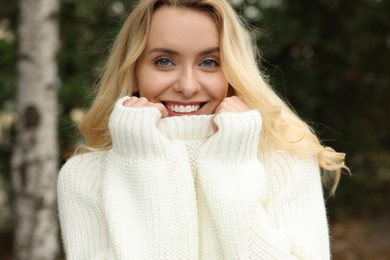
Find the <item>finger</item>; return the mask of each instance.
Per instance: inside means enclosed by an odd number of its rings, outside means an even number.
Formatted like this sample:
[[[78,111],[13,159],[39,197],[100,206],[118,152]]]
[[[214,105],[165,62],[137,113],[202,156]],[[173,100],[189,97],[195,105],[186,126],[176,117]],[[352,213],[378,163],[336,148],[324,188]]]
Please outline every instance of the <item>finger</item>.
[[[139,107],[152,106],[148,103],[150,103],[145,97],[142,97],[138,98],[134,104],[131,106],[135,107]]]
[[[219,106],[216,110],[215,114],[218,114],[226,112],[238,112],[232,103],[228,100],[224,100]]]
[[[228,100],[231,107],[234,111],[238,112],[242,112],[249,111],[250,110],[246,104],[242,101],[240,97],[236,96],[233,96]]]
[[[133,104],[138,100],[138,98],[133,96],[131,97],[129,97],[131,98],[127,100],[122,104],[126,107],[130,107],[134,105]]]
[[[232,96],[232,97],[225,98],[218,108],[217,109],[217,113],[228,112],[243,112],[251,110],[246,106],[246,105],[240,98],[236,96]]]
[[[168,116],[169,114],[166,108],[163,104],[159,103],[150,103],[161,112],[162,116],[162,118],[164,118]]]

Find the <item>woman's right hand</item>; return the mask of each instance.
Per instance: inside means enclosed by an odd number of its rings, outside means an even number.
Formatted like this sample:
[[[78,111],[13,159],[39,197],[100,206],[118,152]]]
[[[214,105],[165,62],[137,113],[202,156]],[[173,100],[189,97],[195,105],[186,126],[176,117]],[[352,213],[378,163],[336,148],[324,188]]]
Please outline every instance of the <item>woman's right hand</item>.
[[[150,102],[144,97],[140,97],[140,98],[133,96],[131,98],[126,101],[125,101],[123,105],[126,107],[154,107],[158,109],[161,113],[163,118],[168,116],[168,112],[164,105],[160,103],[156,103]]]
[[[130,97],[123,97],[117,101],[109,119],[109,128],[112,139],[112,149],[118,154],[126,157],[130,155],[139,159],[144,159],[152,157],[160,157],[168,150],[170,150],[170,141],[157,129],[157,122],[163,117],[168,115],[165,107],[161,104],[149,102],[146,98]]]

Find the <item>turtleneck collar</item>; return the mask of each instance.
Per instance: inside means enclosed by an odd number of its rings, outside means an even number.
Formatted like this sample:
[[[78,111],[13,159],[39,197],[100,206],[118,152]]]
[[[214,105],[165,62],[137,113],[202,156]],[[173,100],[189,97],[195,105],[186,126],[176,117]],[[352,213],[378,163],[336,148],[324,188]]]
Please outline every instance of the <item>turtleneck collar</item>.
[[[166,136],[170,139],[202,139],[207,138],[213,134],[213,130],[210,123],[213,115],[199,115],[197,116],[180,116],[170,117],[164,118],[159,120],[157,126],[160,131]]]

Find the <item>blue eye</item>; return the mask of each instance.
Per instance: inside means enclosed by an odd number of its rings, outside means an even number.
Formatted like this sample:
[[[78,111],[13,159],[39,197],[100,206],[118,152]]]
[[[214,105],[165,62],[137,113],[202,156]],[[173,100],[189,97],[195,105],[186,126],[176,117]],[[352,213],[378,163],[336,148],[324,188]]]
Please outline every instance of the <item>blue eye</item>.
[[[159,58],[155,60],[154,64],[158,67],[164,69],[166,69],[173,65],[173,63],[167,58]]]
[[[204,60],[201,64],[201,66],[206,67],[208,69],[214,69],[219,66],[219,63],[216,61],[212,59],[208,59]]]

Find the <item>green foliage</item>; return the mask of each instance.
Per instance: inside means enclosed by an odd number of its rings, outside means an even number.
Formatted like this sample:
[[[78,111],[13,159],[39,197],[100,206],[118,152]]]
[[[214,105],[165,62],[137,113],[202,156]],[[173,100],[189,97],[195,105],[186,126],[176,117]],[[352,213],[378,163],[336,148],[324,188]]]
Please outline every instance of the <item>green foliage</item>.
[[[251,24],[261,28],[263,33],[258,39],[258,45],[263,54],[263,65],[271,76],[272,85],[292,104],[299,115],[313,123],[313,127],[319,134],[325,144],[347,153],[347,163],[353,174],[352,178],[343,178],[336,196],[337,205],[331,203],[331,206],[339,207],[334,212],[349,212],[356,215],[371,215],[388,210],[386,198],[390,198],[390,122],[387,117],[390,110],[390,71],[387,64],[390,59],[390,17],[385,14],[390,12],[390,2],[362,0],[352,1],[343,0],[323,1],[304,0],[300,1],[284,1],[281,5],[265,9],[258,2],[253,4],[263,12],[260,21],[251,21]]]
[[[124,11],[129,9],[128,4],[121,1],[107,1],[91,0],[87,1],[68,0],[62,1],[61,10],[61,38],[62,46],[59,54],[60,76],[63,81],[59,94],[59,99],[61,103],[60,140],[62,153],[65,157],[73,147],[72,144],[80,138],[75,131],[74,123],[70,117],[72,109],[77,108],[87,108],[90,104],[96,80],[99,78],[99,69],[103,64],[113,40],[121,24],[121,19],[124,14],[119,12],[122,7]]]
[[[61,12],[61,40],[62,44],[59,56],[61,78],[64,80],[60,93],[60,98],[68,107],[83,106],[84,97],[88,94],[88,88],[92,85],[97,75],[95,72],[98,65],[110,43],[109,42],[112,31],[111,25],[115,19],[110,19],[108,12],[107,1],[69,1],[62,1]]]
[[[13,100],[15,92],[15,87],[16,81],[15,77],[16,45],[15,33],[17,20],[18,6],[18,1],[13,1],[10,3],[3,1],[0,4],[0,116],[2,112],[13,112],[15,108]],[[9,165],[12,146],[11,137],[11,129],[6,133],[4,133],[2,121],[0,123],[0,129],[1,133],[0,140],[0,177],[3,177],[8,183],[10,179],[10,165]],[[8,137],[8,140],[7,140],[3,137]]]

